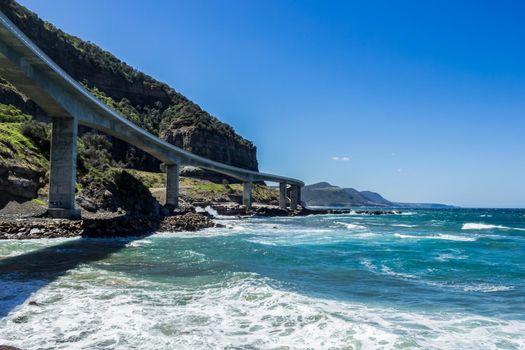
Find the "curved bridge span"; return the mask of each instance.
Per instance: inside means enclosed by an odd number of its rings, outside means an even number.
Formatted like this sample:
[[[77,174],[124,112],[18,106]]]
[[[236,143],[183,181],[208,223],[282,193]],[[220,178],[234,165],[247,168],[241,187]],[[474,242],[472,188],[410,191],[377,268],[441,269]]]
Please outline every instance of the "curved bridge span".
[[[280,208],[286,208],[288,185],[290,196],[290,206],[293,211],[300,200],[300,190],[305,184],[297,179],[253,171],[220,163],[188,152],[163,140],[134,124],[99,100],[58,66],[0,11],[0,74],[46,111],[53,121],[53,127],[51,143],[51,155],[49,201],[49,212],[52,216],[71,218],[79,216],[79,211],[75,209],[76,159],[76,142],[78,125],[84,125],[120,139],[145,151],[166,164],[166,204],[176,207],[178,203],[179,189],[179,166],[184,165],[191,165],[232,177],[244,182],[243,203],[250,208],[252,200],[252,183],[259,181],[278,182],[280,191],[279,202]]]

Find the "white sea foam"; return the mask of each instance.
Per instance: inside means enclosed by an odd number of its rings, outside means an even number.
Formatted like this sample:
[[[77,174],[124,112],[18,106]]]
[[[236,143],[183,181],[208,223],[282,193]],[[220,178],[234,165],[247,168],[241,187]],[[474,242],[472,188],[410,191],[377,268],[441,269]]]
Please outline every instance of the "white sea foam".
[[[381,269],[378,269],[370,260],[365,258],[365,259],[360,260],[360,263],[364,266],[370,271],[376,273],[380,273],[388,275],[394,277],[396,277],[404,279],[413,279],[417,278],[417,276],[410,274],[400,273],[392,270],[392,269],[385,265],[381,265]]]
[[[365,258],[365,259],[360,260],[360,263],[369,269],[369,270],[374,271],[376,270],[376,266],[368,259]]]
[[[525,228],[517,228],[504,226],[500,225],[496,225],[480,223],[466,223],[462,225],[462,230],[486,230],[493,229],[510,230],[514,230],[525,231]]]
[[[349,237],[347,238],[354,239],[368,239],[372,237],[378,236],[379,235],[372,232],[360,232],[362,233],[357,233],[352,235]]]
[[[217,211],[210,206],[207,206],[204,208],[198,206],[194,208],[197,213],[207,213],[213,217],[216,218],[220,218],[225,219],[230,218],[227,216],[219,215]]]
[[[395,233],[394,236],[401,238],[408,239],[433,239],[440,240],[461,241],[475,241],[478,239],[475,237],[469,237],[453,235],[446,234],[430,235],[407,235]]]
[[[335,222],[339,225],[345,226],[347,229],[352,230],[363,230],[367,229],[366,227],[358,224],[353,223],[339,222]]]
[[[222,228],[220,229],[210,228],[198,231],[183,231],[179,232],[165,231],[160,231],[155,233],[152,237],[158,237],[169,238],[174,237],[191,239],[197,237],[213,237],[226,236],[237,235],[241,231],[245,231],[240,227],[235,226],[237,225],[226,226],[226,229]]]
[[[250,242],[267,245],[278,246],[289,246],[307,244],[330,244],[347,240],[350,238],[347,233],[343,231],[336,231],[329,229],[313,229],[291,228],[281,230],[278,230],[258,232],[253,232],[253,237],[249,238]],[[350,237],[358,236],[356,235],[351,235]]]
[[[132,241],[126,244],[126,247],[139,247],[146,246],[152,243],[151,241],[146,239],[144,239],[140,240]]]
[[[417,225],[405,224],[392,224],[391,226],[395,227],[399,227],[412,228],[417,227]]]
[[[382,265],[381,271],[386,274],[390,276],[403,278],[406,279],[413,279],[417,278],[415,275],[402,273],[396,272],[384,265]]]
[[[475,285],[468,285],[463,287],[463,290],[468,292],[469,291],[473,291],[487,293],[505,291],[509,291],[514,289],[514,287],[512,286],[499,285],[487,284],[477,284]]]
[[[450,288],[460,290],[467,292],[491,293],[498,292],[510,291],[516,289],[512,286],[502,285],[498,285],[486,283],[476,283],[472,284],[464,283],[454,283],[432,282],[427,282],[427,284],[437,286],[443,288]]]
[[[107,284],[110,276],[103,274],[92,280],[71,280],[70,276],[65,276],[34,294],[31,299],[37,302],[38,306],[24,304],[0,321],[0,344],[12,344],[26,349],[45,348],[58,345],[63,348],[161,349],[166,348],[277,348],[285,344],[290,348],[332,348],[365,349],[410,347],[430,349],[459,348],[465,349],[496,348],[503,343],[512,348],[524,347],[525,322],[473,315],[446,313],[433,314],[403,311],[399,309],[375,307],[361,304],[313,297],[273,287],[275,281],[248,274],[237,274],[222,283],[199,289],[171,288],[139,280],[128,279],[119,284]]]
[[[446,253],[441,253],[443,254],[439,254],[436,259],[441,261],[458,260],[463,260],[468,258],[469,257],[465,255]]]
[[[506,229],[508,228],[500,225],[496,225],[477,223],[466,223],[462,225],[462,230],[473,230],[492,229],[498,228],[502,229]]]

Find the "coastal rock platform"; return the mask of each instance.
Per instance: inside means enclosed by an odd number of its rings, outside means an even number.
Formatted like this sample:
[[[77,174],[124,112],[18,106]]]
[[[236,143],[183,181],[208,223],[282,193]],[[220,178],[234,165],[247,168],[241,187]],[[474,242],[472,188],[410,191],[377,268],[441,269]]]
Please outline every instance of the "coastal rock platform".
[[[79,236],[88,237],[104,237],[127,236],[143,235],[159,231],[195,231],[206,228],[216,226],[208,216],[196,213],[187,212],[178,215],[163,217],[145,216],[141,217],[133,216],[118,216],[110,218],[106,218],[75,220],[51,219],[44,218],[8,219],[0,219],[0,239],[35,239],[44,238],[75,237]]]

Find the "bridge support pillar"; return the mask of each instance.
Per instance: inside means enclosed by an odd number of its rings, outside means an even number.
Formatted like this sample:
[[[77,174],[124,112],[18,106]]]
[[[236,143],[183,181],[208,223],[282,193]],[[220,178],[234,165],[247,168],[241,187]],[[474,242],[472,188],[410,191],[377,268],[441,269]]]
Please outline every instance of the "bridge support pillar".
[[[249,209],[251,208],[252,204],[252,182],[250,181],[248,181],[243,183],[243,205],[244,205]]]
[[[297,208],[299,197],[299,187],[296,185],[291,185],[290,192],[290,202],[291,200],[290,209],[292,210],[296,210]]]
[[[166,166],[166,205],[170,206],[177,209],[179,202],[179,164],[170,164]]]
[[[52,135],[51,140],[50,173],[49,198],[48,214],[52,217],[59,218],[76,219],[80,219],[80,211],[75,208],[76,163],[78,122],[76,118],[53,118]]]
[[[280,183],[279,184],[279,207],[282,209],[286,209],[287,203],[287,195],[286,197],[287,184],[282,182]]]

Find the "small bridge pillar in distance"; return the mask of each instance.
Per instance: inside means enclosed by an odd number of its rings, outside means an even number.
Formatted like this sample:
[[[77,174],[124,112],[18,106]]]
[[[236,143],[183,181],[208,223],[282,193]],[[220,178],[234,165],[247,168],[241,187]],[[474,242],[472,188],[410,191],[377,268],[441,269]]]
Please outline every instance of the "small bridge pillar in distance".
[[[290,202],[291,200],[290,209],[292,210],[296,210],[297,208],[298,203],[299,199],[299,186],[295,185],[291,185],[290,192]]]
[[[177,208],[179,204],[179,164],[166,164],[166,205],[170,206],[173,208]]]
[[[243,198],[242,196],[243,201],[243,205],[244,205],[249,209],[251,208],[252,204],[252,182],[250,181],[248,181],[243,183]]]
[[[77,141],[78,123],[76,118],[62,118],[54,117],[53,121],[51,143],[50,166],[49,202],[48,213],[51,217],[59,218],[76,219],[80,219],[80,210],[75,209],[76,161],[77,163]]]
[[[279,207],[282,209],[286,209],[287,203],[287,197],[286,193],[287,189],[287,184],[283,182],[282,182],[280,183],[279,184]]]

